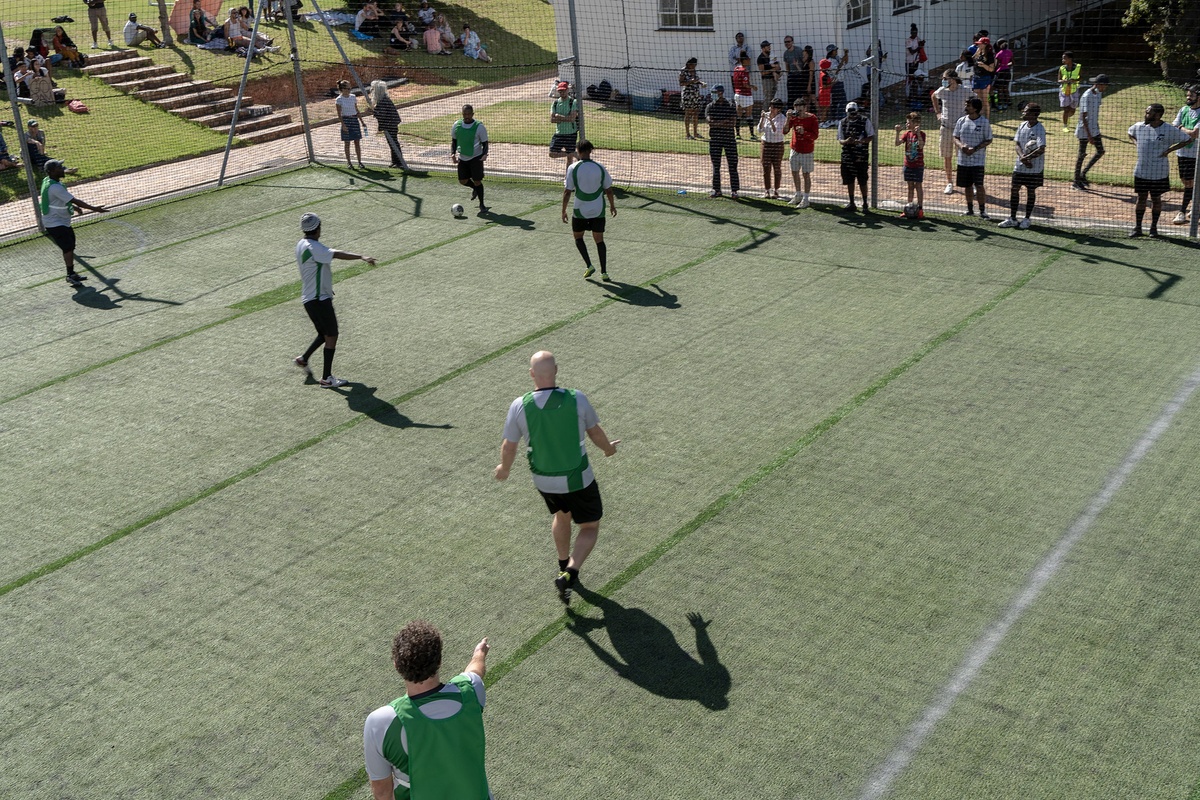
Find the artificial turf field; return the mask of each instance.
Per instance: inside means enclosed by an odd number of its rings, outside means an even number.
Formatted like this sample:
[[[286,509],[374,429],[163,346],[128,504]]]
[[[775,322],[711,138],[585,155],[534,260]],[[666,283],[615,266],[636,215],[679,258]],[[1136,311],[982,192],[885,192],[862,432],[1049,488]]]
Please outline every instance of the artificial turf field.
[[[613,285],[585,281],[552,185],[492,182],[492,216],[453,220],[446,209],[466,192],[449,179],[309,168],[99,221],[77,230],[92,288],[76,292],[63,283],[57,250],[42,238],[0,248],[0,278],[8,288],[0,414],[0,531],[0,798],[188,797],[366,799],[360,732],[365,714],[404,691],[389,662],[389,637],[410,618],[427,617],[445,632],[447,677],[489,636],[488,772],[496,797],[751,798],[1200,798],[1200,681],[1195,580],[1200,404],[1200,260],[1181,242],[1131,243],[1051,230],[1025,232],[675,197],[627,193],[607,234]],[[609,460],[592,450],[607,512],[570,616],[556,599],[547,515],[520,463],[506,484],[492,480],[507,404],[528,389],[527,358],[540,347],[557,353],[562,383],[586,391],[620,452]],[[326,244],[379,257],[378,267],[340,261],[338,374],[352,382],[346,391],[320,390],[288,363],[313,337],[298,299],[293,251],[303,210],[321,214]],[[986,637],[1010,612],[1006,635]]]

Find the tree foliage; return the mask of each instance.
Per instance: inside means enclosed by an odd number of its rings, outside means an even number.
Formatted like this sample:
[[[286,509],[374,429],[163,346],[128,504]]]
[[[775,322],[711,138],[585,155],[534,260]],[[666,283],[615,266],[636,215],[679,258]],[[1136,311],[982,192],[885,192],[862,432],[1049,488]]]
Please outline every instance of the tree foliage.
[[[1154,50],[1152,60],[1160,65],[1164,78],[1173,77],[1190,81],[1196,77],[1193,71],[1200,60],[1200,0],[1131,0],[1130,6],[1123,19],[1125,25],[1147,26],[1144,37]]]

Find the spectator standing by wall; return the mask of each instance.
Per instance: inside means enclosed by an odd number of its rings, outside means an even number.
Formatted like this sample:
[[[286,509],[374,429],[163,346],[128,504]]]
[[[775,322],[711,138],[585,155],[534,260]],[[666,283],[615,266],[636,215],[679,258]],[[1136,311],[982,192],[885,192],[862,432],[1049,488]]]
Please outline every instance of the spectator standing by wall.
[[[1002,39],[997,42],[996,57],[996,68],[994,86],[997,102],[997,109],[1002,110],[1007,110],[1011,104],[1010,90],[1012,77],[1013,52],[1010,48],[1007,40]]]
[[[1075,133],[1078,143],[1078,149],[1073,184],[1074,188],[1084,190],[1090,185],[1086,174],[1105,153],[1099,122],[1099,114],[1103,92],[1108,88],[1109,80],[1105,73],[1091,79],[1089,89],[1085,91],[1079,101],[1078,118]],[[1095,149],[1094,154],[1084,167],[1084,163],[1089,143]]]
[[[942,157],[947,182],[943,193],[947,195],[953,194],[955,180],[953,168],[957,151],[954,141],[954,129],[957,122],[966,112],[965,103],[970,95],[970,90],[963,85],[955,71],[947,69],[943,74],[940,88],[932,93],[933,106],[939,122],[939,152]]]
[[[793,35],[787,35],[784,39],[784,50],[782,54],[782,60],[784,73],[786,105],[790,108],[799,94],[799,69],[803,51],[795,46]]]
[[[1014,137],[1016,156],[1012,177],[1010,196],[1010,216],[1000,222],[999,227],[1006,228],[1017,227],[1023,230],[1030,228],[1030,219],[1036,203],[1036,190],[1043,185],[1044,157],[1047,141],[1046,131],[1039,119],[1041,108],[1037,103],[1028,103],[1022,111],[1022,122],[1019,126]],[[1027,194],[1024,218],[1018,223],[1017,218],[1021,187],[1025,187]]]
[[[1137,157],[1134,173],[1134,188],[1137,198],[1135,209],[1136,225],[1129,237],[1134,238],[1143,236],[1143,221],[1149,194],[1152,205],[1152,214],[1149,235],[1156,238],[1159,234],[1157,227],[1162,208],[1162,195],[1170,190],[1170,163],[1168,155],[1193,143],[1191,136],[1175,126],[1166,124],[1163,118],[1165,108],[1157,103],[1146,107],[1143,121],[1133,125],[1127,131],[1129,138],[1137,147]]]
[[[754,104],[753,91],[750,75],[750,58],[744,51],[740,58],[740,63],[733,71],[734,104],[737,112],[735,132],[737,138],[741,138],[740,130],[743,120],[749,132],[750,139],[754,139],[752,118],[752,109]]]
[[[789,164],[796,192],[788,203],[799,208],[806,208],[810,205],[811,177],[814,167],[814,155],[815,143],[819,135],[819,122],[817,117],[811,113],[808,98],[801,96],[793,103],[793,109],[789,111],[785,131],[791,133]]]
[[[920,65],[921,50],[924,43],[919,39],[918,27],[915,23],[910,25],[909,36],[905,43],[905,59],[907,90],[907,96],[910,108],[914,109],[921,101],[919,90],[919,82],[915,74]]]
[[[1194,84],[1186,88],[1186,102],[1176,115],[1174,125],[1190,136],[1193,140],[1191,144],[1179,149],[1176,154],[1179,174],[1183,187],[1183,198],[1181,208],[1172,223],[1178,225],[1186,224],[1189,220],[1189,206],[1193,201],[1197,151],[1196,139],[1200,133],[1200,84]]]
[[[771,43],[764,39],[760,45],[760,53],[756,61],[762,88],[762,98],[763,110],[766,110],[769,103],[775,97],[781,72],[781,68],[777,57],[773,56],[771,52]]]
[[[838,123],[837,136],[841,149],[840,170],[843,183],[847,189],[849,201],[844,210],[856,213],[854,186],[857,181],[860,188],[862,199],[863,213],[869,213],[867,194],[867,180],[869,168],[869,145],[875,134],[874,127],[867,116],[861,113],[859,105],[852,101],[846,105],[846,117]]]
[[[709,125],[709,152],[712,165],[712,189],[709,198],[719,198],[723,196],[721,186],[721,159],[723,153],[728,165],[732,198],[737,200],[740,181],[738,170],[738,153],[736,140],[737,110],[724,96],[724,86],[718,85],[713,88],[714,98],[706,110],[706,119]]]
[[[701,105],[700,89],[707,85],[698,77],[697,68],[698,60],[693,56],[686,62],[685,67],[679,74],[678,81],[681,88],[681,106],[683,111],[685,128],[685,137],[690,140],[700,138],[698,131],[699,110]]]
[[[986,149],[992,141],[992,132],[989,120],[982,116],[983,102],[977,97],[969,97],[964,106],[966,114],[957,121],[954,131],[954,139],[958,152],[957,185],[964,190],[967,207],[966,216],[974,215],[973,201],[978,198],[980,219],[989,220],[986,210],[986,191],[984,185],[986,157]]]
[[[741,55],[746,51],[745,42],[745,37],[742,32],[738,32],[735,36],[735,42],[728,50],[728,61],[730,76],[741,62]]]
[[[1082,66],[1074,62],[1074,55],[1072,51],[1065,51],[1060,58],[1062,62],[1058,70],[1059,98],[1059,104],[1062,111],[1063,133],[1070,133],[1069,118],[1074,115],[1080,100],[1079,87]]]
[[[984,118],[990,118],[990,97],[995,76],[996,60],[989,38],[985,36],[979,39],[977,43],[977,49],[973,57],[974,64],[973,89],[976,95],[981,101],[983,105],[983,114]]]
[[[831,72],[832,62],[827,58],[821,60],[818,65],[819,69],[817,76],[818,87],[816,96],[819,124],[823,127],[829,118],[829,113],[833,99],[832,95],[833,79]]]
[[[840,56],[836,45],[832,44],[826,46],[826,57],[831,63],[831,73],[833,80],[831,90],[831,102],[830,106],[831,116],[821,127],[834,127],[843,115],[847,98],[845,83],[850,73],[847,73],[848,51],[843,50]]]
[[[761,113],[758,125],[758,130],[762,144],[761,157],[764,186],[764,199],[781,199],[780,194],[782,170],[781,165],[785,143],[785,133],[787,118],[784,113],[784,105],[781,99],[775,97]]]

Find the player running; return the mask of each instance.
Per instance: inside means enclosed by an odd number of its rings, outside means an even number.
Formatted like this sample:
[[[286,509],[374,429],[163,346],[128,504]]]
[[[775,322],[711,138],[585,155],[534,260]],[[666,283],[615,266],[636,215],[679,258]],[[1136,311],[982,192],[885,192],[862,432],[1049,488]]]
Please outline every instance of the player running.
[[[462,107],[462,119],[455,122],[452,127],[452,159],[458,167],[459,184],[472,187],[471,200],[478,199],[479,211],[484,214],[488,209],[484,202],[484,166],[483,162],[487,159],[489,146],[486,128],[482,123],[474,119],[473,107],[468,104]]]
[[[611,178],[606,169],[591,158],[595,146],[586,138],[577,145],[579,160],[569,165],[565,176],[562,203],[562,223],[568,222],[568,204],[574,194],[574,215],[571,221],[574,240],[586,266],[584,278],[592,276],[595,272],[584,238],[584,233],[590,230],[597,247],[602,280],[607,281],[612,280],[607,272],[606,245],[603,238],[606,225],[604,213],[604,196],[608,198],[611,216],[615,217],[617,212]]]

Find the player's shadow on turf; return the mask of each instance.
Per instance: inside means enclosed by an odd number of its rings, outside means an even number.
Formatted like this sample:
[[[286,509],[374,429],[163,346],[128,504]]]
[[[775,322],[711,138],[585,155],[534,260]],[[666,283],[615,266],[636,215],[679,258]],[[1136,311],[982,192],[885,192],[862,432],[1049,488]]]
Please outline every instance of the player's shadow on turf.
[[[606,297],[615,301],[641,307],[656,307],[673,310],[681,307],[677,296],[666,291],[656,284],[649,284],[653,290],[630,284],[614,281],[603,283],[588,278],[590,283],[612,290]]]
[[[601,661],[621,676],[651,693],[665,698],[696,701],[713,711],[728,708],[728,693],[731,686],[730,672],[721,664],[707,630],[711,620],[705,621],[699,613],[688,613],[687,618],[694,630],[699,661],[681,647],[668,627],[642,609],[625,607],[577,584],[576,595],[601,610],[604,618],[599,620],[578,616],[568,609],[571,622],[566,628],[582,639]],[[591,631],[604,628],[616,653],[611,653],[589,636]]]
[[[392,404],[376,396],[377,387],[370,387],[358,382],[349,382],[345,388],[331,390],[345,396],[349,409],[355,412],[366,415],[379,423],[390,427],[403,428],[452,429],[450,424],[436,425],[415,422],[401,412]]]
[[[99,289],[89,285],[77,286],[71,300],[82,306],[99,310],[113,310],[122,308],[122,303],[127,301],[148,302],[169,305],[183,305],[178,301],[143,296],[141,293],[129,293],[119,287],[120,278],[108,278],[93,267],[88,266],[84,260],[77,257],[77,262],[87,270],[105,288]]]
[[[531,231],[535,229],[535,224],[533,220],[525,219],[503,214],[498,214],[489,210],[476,212],[477,217],[484,219],[503,227],[516,227],[524,230]]]

